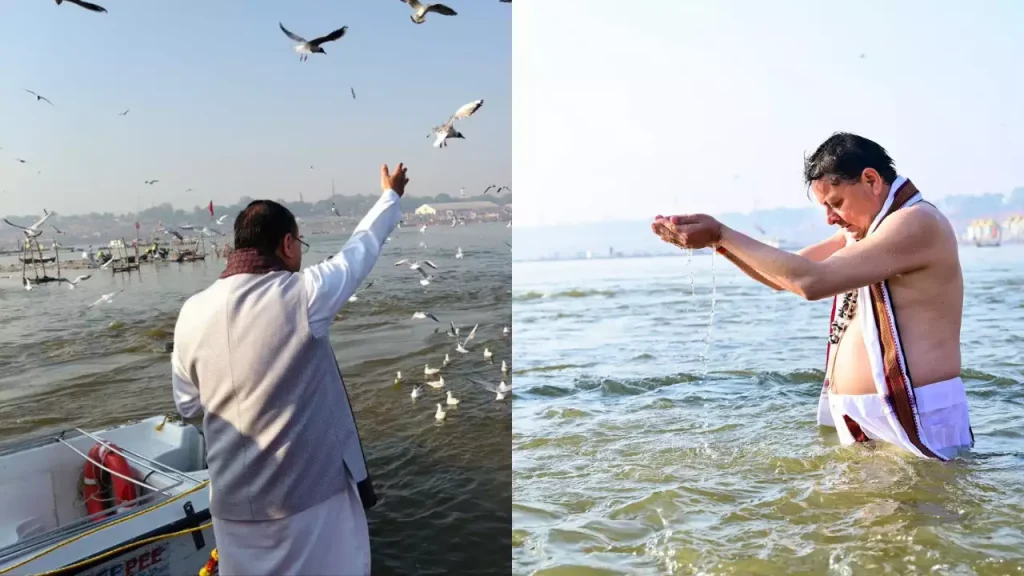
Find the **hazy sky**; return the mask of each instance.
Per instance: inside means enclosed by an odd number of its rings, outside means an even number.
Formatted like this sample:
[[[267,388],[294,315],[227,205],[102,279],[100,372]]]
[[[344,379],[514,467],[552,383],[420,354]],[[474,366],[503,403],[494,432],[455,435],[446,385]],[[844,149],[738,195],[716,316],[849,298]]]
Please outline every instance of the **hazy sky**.
[[[51,0],[7,0],[0,2],[0,148],[0,214],[39,214],[44,207],[59,212],[130,211],[166,200],[180,207],[237,201],[240,196],[319,199],[329,195],[332,174],[340,194],[379,192],[379,164],[403,161],[409,168],[411,195],[481,191],[490,183],[511,184],[511,5],[481,0],[449,0],[458,16],[428,15],[425,25],[412,24],[408,7],[397,0],[218,0],[214,1],[96,0],[110,12],[97,15],[67,3],[59,7]],[[462,105],[482,97],[485,106],[459,126],[468,139],[453,141],[446,150],[435,149],[426,134]],[[348,24],[347,35],[300,64],[289,39],[278,29],[278,22],[308,40]],[[30,89],[52,99],[55,109],[22,90]],[[148,179],[162,180],[151,188],[142,184]]]
[[[927,197],[1007,191],[1024,183],[1024,36],[1024,3],[1011,0],[976,2],[934,1],[706,1],[518,0],[514,17],[513,99],[516,226],[651,217],[658,213],[713,212],[761,207],[809,205],[801,178],[802,159],[834,131],[853,131],[887,147],[901,173],[911,177]]]

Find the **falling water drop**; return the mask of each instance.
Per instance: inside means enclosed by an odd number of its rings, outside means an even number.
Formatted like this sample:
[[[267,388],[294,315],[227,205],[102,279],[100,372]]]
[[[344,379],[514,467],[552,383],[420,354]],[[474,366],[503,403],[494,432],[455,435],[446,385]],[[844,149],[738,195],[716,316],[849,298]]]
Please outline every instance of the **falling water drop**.
[[[695,296],[695,285],[694,274],[691,265],[692,249],[687,249],[687,258],[686,265],[689,275],[690,282],[691,286],[691,304]]]
[[[703,367],[702,377],[706,376],[708,368],[708,356],[710,345],[710,340],[713,323],[717,293],[716,289],[715,266],[715,251],[713,247],[711,254],[711,275],[712,283],[711,304],[707,330],[704,351],[702,355]]]

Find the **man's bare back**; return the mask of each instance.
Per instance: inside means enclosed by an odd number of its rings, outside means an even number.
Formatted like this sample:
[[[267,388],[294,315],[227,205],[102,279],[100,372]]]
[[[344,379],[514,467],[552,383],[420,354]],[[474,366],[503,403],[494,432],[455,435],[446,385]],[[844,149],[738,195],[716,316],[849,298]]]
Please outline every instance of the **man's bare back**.
[[[963,281],[955,232],[946,218],[932,205],[922,202],[912,207],[898,211],[884,220],[876,234],[902,234],[906,226],[913,230],[913,237],[906,239],[928,252],[927,265],[915,271],[893,276],[888,281],[891,299],[912,384],[916,388],[958,377],[961,371],[960,336],[963,302]],[[875,394],[876,390],[864,341],[861,324],[867,303],[858,303],[855,315],[837,346],[832,346],[832,392],[839,394]]]

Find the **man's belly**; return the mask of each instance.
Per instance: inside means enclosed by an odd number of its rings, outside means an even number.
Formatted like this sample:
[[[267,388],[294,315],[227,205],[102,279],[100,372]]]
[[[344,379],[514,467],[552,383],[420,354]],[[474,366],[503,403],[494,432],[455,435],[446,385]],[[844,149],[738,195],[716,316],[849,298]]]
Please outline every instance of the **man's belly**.
[[[859,317],[849,325],[838,346],[834,346],[832,352],[835,355],[830,388],[833,393],[852,395],[877,393],[877,389],[873,379],[871,364],[864,342]],[[926,342],[911,343],[912,348],[903,352],[909,357],[914,356],[910,367],[911,373],[914,377],[913,386],[917,388],[940,382],[959,376],[959,355],[954,353],[959,350],[946,351],[942,346],[931,345]]]
[[[831,389],[832,393],[852,395],[876,393],[876,387],[873,380],[871,366],[863,340],[863,336],[858,322],[853,322],[848,328],[837,346],[833,347],[834,361],[831,382]]]

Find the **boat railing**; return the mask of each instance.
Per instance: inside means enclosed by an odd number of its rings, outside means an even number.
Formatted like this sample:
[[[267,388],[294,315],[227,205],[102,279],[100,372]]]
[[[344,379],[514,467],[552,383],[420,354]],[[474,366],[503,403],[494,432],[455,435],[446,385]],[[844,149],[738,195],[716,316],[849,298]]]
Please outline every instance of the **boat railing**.
[[[111,474],[146,490],[133,500],[119,503],[115,509],[107,509],[74,520],[43,533],[23,539],[0,550],[0,566],[29,550],[42,548],[88,530],[114,521],[128,514],[137,512],[174,496],[184,484],[186,490],[200,486],[204,481],[172,467],[127,449],[113,446],[109,441],[77,428],[52,435],[0,447],[0,455],[60,442],[86,461]],[[67,440],[85,436],[104,446],[110,451],[133,463],[145,475],[142,481],[114,471],[84,453]],[[170,485],[157,487],[147,481],[155,474],[170,481]]]

